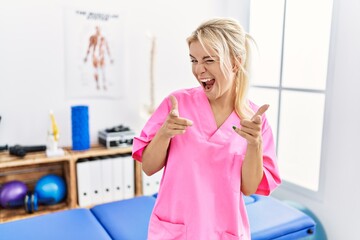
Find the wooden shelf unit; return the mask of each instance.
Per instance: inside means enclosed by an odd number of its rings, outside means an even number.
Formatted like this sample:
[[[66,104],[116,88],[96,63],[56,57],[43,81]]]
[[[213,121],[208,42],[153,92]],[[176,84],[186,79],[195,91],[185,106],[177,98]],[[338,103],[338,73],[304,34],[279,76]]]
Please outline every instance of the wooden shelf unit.
[[[102,146],[97,145],[86,151],[72,151],[71,148],[65,148],[65,155],[58,157],[47,157],[44,152],[30,153],[22,158],[12,156],[5,152],[0,153],[0,185],[1,185],[9,181],[16,180],[22,181],[27,185],[29,190],[33,191],[37,180],[41,177],[47,174],[57,174],[65,179],[67,187],[67,195],[65,200],[58,204],[43,206],[39,205],[39,209],[37,212],[30,214],[25,212],[24,208],[9,209],[5,209],[0,206],[0,223],[36,216],[62,210],[64,210],[78,207],[77,198],[76,163],[78,159],[91,157],[106,156],[110,155],[131,153],[132,149],[131,147],[121,148],[114,148],[108,149]],[[135,183],[135,196],[138,196],[142,194],[141,179],[141,166],[139,162],[134,161],[135,167],[134,179]]]

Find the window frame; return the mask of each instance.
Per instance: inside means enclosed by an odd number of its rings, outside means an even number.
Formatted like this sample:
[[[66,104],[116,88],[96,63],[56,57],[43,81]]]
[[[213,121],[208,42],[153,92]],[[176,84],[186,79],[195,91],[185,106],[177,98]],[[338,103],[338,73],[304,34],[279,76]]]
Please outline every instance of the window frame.
[[[283,87],[283,76],[284,54],[285,25],[286,23],[286,8],[287,0],[284,0],[283,25],[282,32],[280,66],[279,72],[280,70],[278,86],[268,86],[256,84],[250,85],[250,88],[265,89],[269,89],[278,91],[278,110],[276,122],[276,153],[278,154],[279,143],[280,123],[282,93],[285,89],[287,91],[306,92],[320,94],[324,95],[323,121],[322,129],[319,170],[318,186],[318,190],[316,191],[310,189],[283,179],[279,190],[286,190],[297,193],[312,199],[319,201],[323,201],[326,175],[325,177],[326,156],[327,152],[326,149],[329,139],[327,130],[329,125],[329,114],[331,111],[330,107],[332,99],[332,95],[329,89],[332,89],[335,59],[334,52],[334,38],[336,29],[333,23],[337,17],[336,11],[334,11],[336,1],[332,0],[332,4],[330,20],[330,30],[328,46],[327,66],[325,80],[325,89],[323,90],[316,89]],[[251,17],[250,12],[249,17],[249,24],[250,26]],[[250,8],[251,6],[251,0],[250,1]]]

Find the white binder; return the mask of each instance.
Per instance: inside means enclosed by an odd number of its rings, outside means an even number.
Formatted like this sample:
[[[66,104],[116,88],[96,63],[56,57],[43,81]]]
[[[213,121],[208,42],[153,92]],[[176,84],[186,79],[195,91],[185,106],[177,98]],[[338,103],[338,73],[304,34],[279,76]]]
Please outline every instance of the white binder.
[[[79,159],[76,164],[77,178],[77,187],[78,203],[80,207],[83,207],[90,206],[92,202],[91,199],[91,193],[90,195],[91,189],[91,183],[89,159]]]
[[[164,168],[163,168],[160,170],[152,176],[151,175],[152,179],[152,190],[150,191],[153,193],[150,195],[154,195],[153,194],[158,193],[162,177],[163,176]]]
[[[152,176],[147,176],[143,170],[142,172],[142,185],[143,195],[148,195],[146,196],[152,195],[152,186],[153,182],[152,180]]]
[[[151,176],[147,176],[142,170],[142,179],[143,195],[147,195],[149,196],[154,194],[158,192],[159,190],[160,184],[162,177],[164,168],[159,171]]]
[[[124,198],[124,178],[123,167],[124,169],[123,163],[124,158],[120,155],[116,155],[111,159],[112,163],[112,184],[113,190],[112,188],[113,196],[113,201],[125,199]]]
[[[123,163],[124,187],[124,198],[126,199],[134,197],[135,193],[135,188],[134,169],[134,161],[131,155],[132,154],[124,154],[123,157]]]
[[[102,157],[100,162],[101,162],[101,172],[101,186],[102,188],[100,193],[102,194],[102,202],[105,203],[113,201],[113,178],[112,173],[113,175],[112,167],[113,169],[113,164],[112,157],[110,156],[106,156]]]
[[[101,159],[97,157],[93,157],[95,158],[90,158],[89,165],[90,165],[91,187],[90,198],[91,196],[91,204],[98,204],[102,203],[102,194],[103,196],[102,189],[102,181],[101,173],[102,175],[101,166]]]

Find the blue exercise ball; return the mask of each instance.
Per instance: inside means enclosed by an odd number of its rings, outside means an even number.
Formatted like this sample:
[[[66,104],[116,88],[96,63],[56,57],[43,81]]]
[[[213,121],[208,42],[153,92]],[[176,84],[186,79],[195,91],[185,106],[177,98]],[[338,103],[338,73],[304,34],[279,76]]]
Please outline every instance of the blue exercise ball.
[[[55,204],[60,202],[65,198],[67,190],[66,189],[66,184],[63,178],[54,174],[50,174],[42,177],[38,180],[35,186],[35,191],[37,195],[38,199],[38,202],[46,205],[50,205]]]

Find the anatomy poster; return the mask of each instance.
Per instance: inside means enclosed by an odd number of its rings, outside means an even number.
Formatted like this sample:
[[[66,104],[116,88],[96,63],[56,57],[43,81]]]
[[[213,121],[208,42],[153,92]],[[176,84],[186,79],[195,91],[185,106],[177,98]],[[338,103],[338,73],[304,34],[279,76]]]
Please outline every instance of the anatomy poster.
[[[66,9],[64,14],[65,20],[65,54],[66,86],[67,96],[71,98],[97,97],[114,98],[118,98],[122,96],[124,87],[124,64],[123,60],[124,52],[124,20],[120,14],[97,11],[91,11],[75,9]]]

